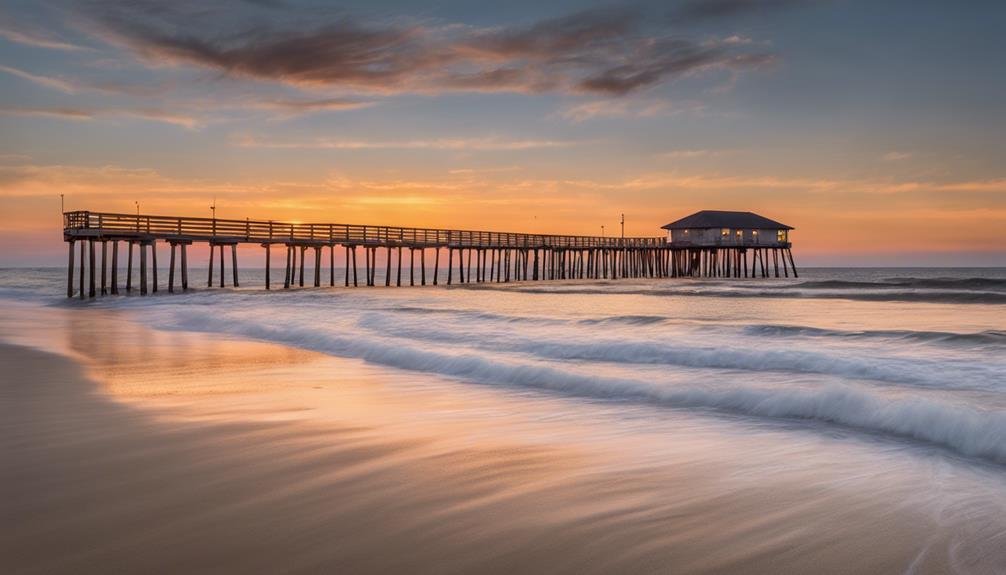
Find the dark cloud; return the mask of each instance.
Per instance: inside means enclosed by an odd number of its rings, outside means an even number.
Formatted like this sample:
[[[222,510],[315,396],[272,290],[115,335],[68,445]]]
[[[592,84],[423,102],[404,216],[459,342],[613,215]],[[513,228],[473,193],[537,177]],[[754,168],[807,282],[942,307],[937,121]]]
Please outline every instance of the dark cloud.
[[[621,95],[654,85],[672,77],[699,69],[743,65],[743,47],[723,42],[696,42],[647,29],[645,18],[628,9],[590,10],[521,27],[475,28],[460,25],[434,26],[426,24],[364,24],[341,15],[332,15],[312,23],[273,20],[236,29],[233,15],[199,8],[198,19],[183,10],[143,9],[146,4],[106,2],[94,6],[90,13],[96,33],[108,41],[126,45],[151,61],[181,62],[219,70],[224,73],[297,85],[318,85],[352,89],[391,92],[490,91],[529,92],[562,91]]]
[[[770,13],[783,8],[792,7],[807,0],[689,0],[675,12],[676,19],[685,20],[710,20],[742,16],[750,14],[761,14]]]

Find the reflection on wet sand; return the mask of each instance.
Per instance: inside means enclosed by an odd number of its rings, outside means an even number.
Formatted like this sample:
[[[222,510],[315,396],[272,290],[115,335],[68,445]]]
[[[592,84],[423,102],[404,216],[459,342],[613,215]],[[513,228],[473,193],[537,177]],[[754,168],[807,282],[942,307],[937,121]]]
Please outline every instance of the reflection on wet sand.
[[[471,386],[269,344],[183,332],[151,331],[111,311],[51,311],[28,318],[13,314],[0,321],[0,335],[63,352],[84,362],[93,384],[73,362],[23,347],[3,346],[0,363],[4,376],[0,441],[5,462],[0,477],[7,498],[0,554],[7,570],[19,572],[195,571],[498,572],[892,572],[918,561],[929,572],[949,568],[953,546],[986,560],[996,558],[1001,540],[986,535],[989,526],[958,516],[968,509],[918,490],[919,476],[955,484],[962,500],[980,491],[981,482],[937,459],[905,459],[898,448],[835,447],[831,438],[810,435],[802,441],[778,441],[778,430],[724,432],[691,417],[650,413],[640,428],[611,417],[610,406],[581,404],[570,414],[571,400]],[[833,449],[827,462],[813,457],[824,446]],[[953,533],[938,528],[936,520],[958,525]],[[934,515],[934,502],[947,507]]]

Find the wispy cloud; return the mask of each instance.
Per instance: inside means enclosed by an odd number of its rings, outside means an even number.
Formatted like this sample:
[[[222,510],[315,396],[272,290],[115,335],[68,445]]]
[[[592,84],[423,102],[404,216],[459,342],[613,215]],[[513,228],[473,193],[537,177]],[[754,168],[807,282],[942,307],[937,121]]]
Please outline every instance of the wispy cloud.
[[[249,107],[277,112],[288,115],[296,115],[324,111],[343,111],[360,109],[373,106],[377,102],[345,98],[329,98],[325,99],[276,99],[256,101],[250,104]]]
[[[195,129],[201,126],[202,122],[195,117],[154,108],[142,109],[93,109],[66,107],[0,107],[0,114],[13,116],[34,117],[45,117],[83,121],[92,120],[99,117],[114,118],[133,118],[171,124],[184,127],[188,129]]]
[[[235,34],[235,12],[200,7],[198,19],[179,6],[149,11],[134,3],[111,1],[83,9],[91,30],[103,40],[125,46],[153,64],[189,64],[229,74],[300,86],[325,86],[386,93],[464,91],[519,92],[568,92],[625,95],[677,76],[715,67],[750,68],[768,61],[769,55],[747,51],[737,43],[694,42],[667,30],[654,30],[639,13],[628,9],[592,10],[521,26],[482,28],[468,26],[389,23],[362,23],[342,17],[326,17],[310,23],[274,17],[272,26],[260,26]]]
[[[15,29],[10,25],[0,25],[0,37],[12,42],[35,47],[66,51],[80,51],[89,50],[89,48],[49,37],[32,31]]]
[[[699,111],[704,107],[701,103],[692,101],[680,103],[674,103],[669,100],[659,99],[609,99],[595,100],[569,105],[560,110],[559,114],[562,118],[575,122],[582,122],[598,118],[652,117],[669,115],[685,111]]]
[[[59,78],[31,73],[20,69],[4,65],[0,65],[0,71],[7,73],[32,82],[36,84],[61,91],[65,93],[72,94],[76,92],[76,87],[68,81]]]
[[[882,160],[888,162],[894,162],[906,160],[911,158],[912,154],[907,152],[895,151],[890,151],[882,156]]]
[[[0,107],[0,114],[6,115],[30,117],[46,117],[76,120],[90,120],[94,118],[94,114],[90,111],[78,108],[58,107],[51,107],[47,108],[37,107]]]
[[[249,135],[238,135],[231,140],[237,147],[252,148],[299,149],[368,150],[423,150],[474,151],[512,151],[547,148],[557,148],[573,146],[582,142],[557,140],[512,140],[493,137],[475,138],[447,138],[397,141],[343,140],[323,138],[304,140],[271,140]]]

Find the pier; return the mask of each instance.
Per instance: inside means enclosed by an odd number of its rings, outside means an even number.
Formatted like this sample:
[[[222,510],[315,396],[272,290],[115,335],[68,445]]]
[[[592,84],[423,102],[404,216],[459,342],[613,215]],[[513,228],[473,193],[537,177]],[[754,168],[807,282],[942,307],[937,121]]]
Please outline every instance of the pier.
[[[135,291],[143,295],[159,291],[158,245],[169,246],[167,292],[190,289],[188,247],[199,242],[209,246],[207,287],[226,287],[228,261],[231,286],[240,286],[237,246],[248,243],[265,249],[265,290],[272,290],[271,265],[274,248],[283,247],[285,260],[282,288],[305,287],[305,261],[313,259],[313,277],[306,278],[309,286],[321,287],[326,274],[329,286],[376,286],[379,251],[385,255],[383,286],[439,285],[444,265],[446,284],[587,279],[704,277],[748,278],[780,276],[780,259],[784,277],[797,274],[788,241],[753,246],[743,242],[686,245],[672,242],[670,237],[617,237],[539,234],[324,223],[308,223],[73,211],[64,213],[64,239],[68,245],[67,296],[85,298]],[[335,251],[344,250],[346,263],[343,278],[336,278]],[[124,252],[126,272],[124,287],[119,280],[120,251]],[[134,285],[134,251],[138,261],[138,286]],[[427,281],[427,263],[432,258],[433,274]],[[358,252],[362,251],[362,268],[358,264]]]

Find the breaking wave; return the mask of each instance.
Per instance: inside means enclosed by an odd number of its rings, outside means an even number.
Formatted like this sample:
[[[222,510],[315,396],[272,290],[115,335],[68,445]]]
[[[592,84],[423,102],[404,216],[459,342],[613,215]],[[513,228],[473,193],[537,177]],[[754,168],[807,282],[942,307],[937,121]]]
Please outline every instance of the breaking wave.
[[[453,353],[419,348],[400,342],[329,333],[309,328],[275,326],[249,320],[216,318],[193,312],[178,311],[167,326],[179,329],[227,333],[285,344],[339,356],[357,358],[379,365],[446,376],[483,384],[516,386],[602,400],[628,401],[677,408],[706,409],[768,419],[799,419],[831,424],[889,437],[909,439],[943,447],[964,455],[1006,465],[1006,413],[982,410],[924,398],[890,398],[846,385],[831,385],[816,389],[771,388],[738,386],[710,387],[670,385],[654,381],[586,374],[541,364],[495,357],[482,353]]]
[[[745,326],[743,332],[748,335],[762,335],[782,337],[829,337],[847,339],[880,339],[910,341],[928,343],[946,343],[953,344],[999,346],[1006,345],[1006,331],[992,330],[970,333],[904,330],[838,330],[799,326],[765,324]]]

